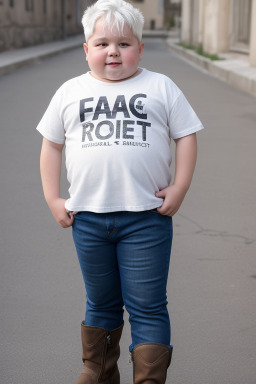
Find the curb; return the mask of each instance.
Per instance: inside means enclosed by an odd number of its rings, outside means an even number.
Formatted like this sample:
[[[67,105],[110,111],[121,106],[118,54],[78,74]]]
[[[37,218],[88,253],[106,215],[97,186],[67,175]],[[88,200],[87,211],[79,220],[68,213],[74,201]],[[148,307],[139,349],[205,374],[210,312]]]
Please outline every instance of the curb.
[[[169,48],[173,51],[179,55],[192,62],[214,76],[255,97],[256,97],[256,68],[252,67],[245,61],[227,58],[226,60],[214,61],[199,55],[196,52],[189,50],[177,45],[176,43],[167,39],[167,43]],[[225,55],[222,56],[225,58]]]

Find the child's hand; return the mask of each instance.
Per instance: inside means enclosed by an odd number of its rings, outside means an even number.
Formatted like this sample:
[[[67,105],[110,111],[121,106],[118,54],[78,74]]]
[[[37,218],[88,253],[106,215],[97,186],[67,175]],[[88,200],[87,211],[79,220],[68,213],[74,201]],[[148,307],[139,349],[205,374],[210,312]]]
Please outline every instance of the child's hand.
[[[176,146],[176,154],[175,173],[175,177],[173,185],[167,187],[157,193],[156,192],[156,196],[164,199],[162,206],[158,208],[158,212],[163,215],[173,216],[177,212],[180,207],[189,188],[192,178],[196,162],[197,152],[197,144],[196,133],[193,134],[189,135],[175,140]]]
[[[186,193],[185,191],[173,184],[173,185],[170,186],[156,193],[156,197],[165,199],[161,207],[157,208],[158,212],[163,215],[172,216],[177,212],[181,205]]]
[[[68,228],[68,227],[72,226],[74,219],[73,213],[68,213],[66,210],[65,205],[65,201],[67,200],[60,198],[58,198],[49,204],[49,206],[54,217],[58,224],[64,228]]]

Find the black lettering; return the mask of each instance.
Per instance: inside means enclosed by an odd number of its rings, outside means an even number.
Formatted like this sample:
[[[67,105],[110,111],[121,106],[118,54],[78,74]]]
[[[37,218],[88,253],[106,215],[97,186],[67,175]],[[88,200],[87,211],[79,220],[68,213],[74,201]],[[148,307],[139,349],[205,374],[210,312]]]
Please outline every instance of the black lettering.
[[[142,127],[142,140],[145,141],[146,141],[146,129],[147,127],[151,127],[151,123],[149,123],[141,121],[137,121],[137,125],[141,125]]]
[[[109,139],[113,135],[114,131],[114,126],[112,122],[110,121],[105,120],[105,121],[100,122],[97,126],[95,130],[95,135],[98,139],[103,140]],[[108,125],[109,129],[109,133],[107,135],[103,136],[100,132],[101,127],[105,125]]]
[[[120,130],[121,122],[122,121],[118,120],[116,122],[116,139],[120,139]]]
[[[130,110],[134,116],[135,116],[141,119],[147,119],[147,114],[141,113],[137,111],[135,107],[135,103],[138,98],[147,98],[147,95],[143,94],[136,94],[130,99],[129,106]],[[141,102],[139,105],[141,111]]]
[[[82,142],[85,142],[86,135],[88,137],[89,141],[93,141],[92,135],[91,133],[94,127],[94,124],[90,123],[86,123],[81,126],[83,126],[82,137]]]
[[[92,120],[96,120],[98,119],[100,114],[105,114],[106,116],[106,118],[110,119],[111,117],[111,113],[108,102],[106,96],[101,96],[98,101],[94,115]]]
[[[125,118],[129,118],[130,116],[127,108],[125,99],[124,95],[118,95],[115,102],[112,113],[112,119],[115,119],[118,112],[123,112]]]
[[[88,113],[93,111],[93,108],[85,108],[85,103],[91,101],[92,101],[95,99],[91,97],[92,98],[88,98],[80,100],[80,121],[83,122],[85,121],[85,113]]]
[[[130,124],[134,124],[136,122],[134,121],[128,120],[124,120],[123,123],[123,138],[126,139],[134,139],[134,135],[127,135],[127,132],[134,132],[134,128],[129,127],[128,125]]]

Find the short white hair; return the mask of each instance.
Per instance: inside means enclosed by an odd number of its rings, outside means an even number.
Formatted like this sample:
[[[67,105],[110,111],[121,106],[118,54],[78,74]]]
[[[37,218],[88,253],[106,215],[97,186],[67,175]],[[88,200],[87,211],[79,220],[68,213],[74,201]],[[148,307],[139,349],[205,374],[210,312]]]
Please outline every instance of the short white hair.
[[[144,18],[140,10],[137,9],[127,2],[123,0],[99,0],[91,6],[86,9],[82,18],[82,23],[84,30],[85,39],[87,42],[94,32],[95,25],[98,19],[103,19],[103,28],[106,26],[112,30],[112,29],[116,28],[119,34],[123,34],[124,25],[128,25],[131,29],[137,38],[140,43],[142,39],[142,34],[144,22]]]

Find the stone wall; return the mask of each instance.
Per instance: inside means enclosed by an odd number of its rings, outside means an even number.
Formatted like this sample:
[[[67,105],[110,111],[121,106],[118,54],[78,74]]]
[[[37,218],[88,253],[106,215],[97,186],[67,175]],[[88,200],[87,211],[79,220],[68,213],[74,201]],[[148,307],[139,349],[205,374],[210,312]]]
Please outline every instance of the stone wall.
[[[79,0],[20,0],[0,0],[0,51],[2,51],[30,46],[59,39],[82,32],[81,21],[81,3],[87,1]]]

